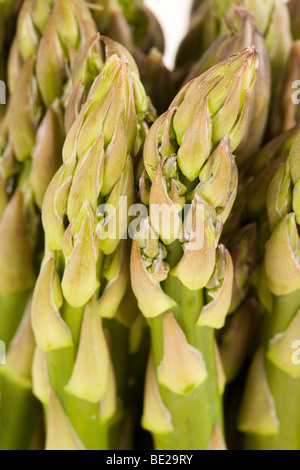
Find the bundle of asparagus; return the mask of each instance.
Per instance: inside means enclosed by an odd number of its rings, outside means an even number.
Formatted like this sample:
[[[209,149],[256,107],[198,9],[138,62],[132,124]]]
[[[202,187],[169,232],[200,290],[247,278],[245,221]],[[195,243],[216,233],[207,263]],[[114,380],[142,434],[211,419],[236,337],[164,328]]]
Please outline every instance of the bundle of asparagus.
[[[145,394],[143,425],[154,434],[156,448],[161,449],[175,448],[200,449],[221,446],[220,437],[223,422],[222,407],[223,375],[218,350],[215,344],[214,329],[222,328],[230,306],[233,276],[232,262],[229,253],[219,241],[222,230],[234,202],[237,186],[237,171],[232,153],[241,141],[247,124],[250,95],[256,79],[257,53],[255,49],[249,48],[219,64],[186,85],[174,100],[168,111],[155,122],[146,139],[144,151],[145,171],[140,181],[140,191],[143,200],[149,200],[150,217],[143,220],[133,243],[131,261],[131,273],[133,289],[142,312],[148,320],[152,338],[152,350],[148,365]],[[186,201],[191,201],[190,208],[184,219],[182,228],[179,215]],[[165,212],[163,222],[159,218],[160,205]],[[147,177],[152,181],[149,194],[146,185]]]

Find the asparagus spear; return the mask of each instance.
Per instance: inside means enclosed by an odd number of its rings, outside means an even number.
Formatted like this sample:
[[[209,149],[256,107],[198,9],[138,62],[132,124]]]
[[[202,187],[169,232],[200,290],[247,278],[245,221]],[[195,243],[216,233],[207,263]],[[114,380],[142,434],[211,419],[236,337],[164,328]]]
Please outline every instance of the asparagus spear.
[[[215,330],[223,326],[230,306],[233,280],[233,269],[230,255],[223,245],[218,245],[223,223],[227,219],[235,199],[237,187],[237,172],[232,152],[239,144],[243,137],[248,117],[249,100],[255,81],[258,64],[257,53],[254,48],[248,48],[214,67],[198,78],[188,83],[175,98],[168,111],[154,123],[146,139],[144,150],[145,171],[140,180],[140,194],[144,201],[149,200],[150,217],[143,219],[133,242],[131,258],[131,276],[133,289],[141,310],[148,322],[151,331],[152,349],[148,365],[144,401],[143,426],[153,433],[156,449],[191,449],[224,448],[222,401],[224,378],[218,352],[215,343]],[[157,205],[163,205],[166,217],[170,216],[172,222],[170,227],[154,213]],[[185,216],[182,229],[179,214],[186,202],[191,201],[189,211]],[[202,236],[202,244],[194,246],[196,235]],[[151,191],[147,194],[148,184]]]
[[[270,295],[265,285],[264,279],[261,275],[261,264],[264,254],[264,247],[269,235],[265,205],[267,189],[272,179],[285,160],[299,131],[299,127],[283,134],[266,145],[251,161],[249,160],[240,175],[240,183],[236,202],[225,226],[223,242],[228,248],[233,258],[234,272],[233,294],[230,310],[231,316],[227,319],[225,327],[218,336],[218,343],[227,383],[236,380],[227,390],[226,402],[236,395],[240,396],[243,385],[243,367],[246,361],[261,342],[262,330],[265,309],[270,307]],[[235,398],[235,409],[240,405]],[[231,432],[235,429],[231,425]],[[230,414],[234,410],[230,408]],[[231,419],[235,419],[234,413]]]
[[[134,183],[133,164],[147,131],[148,101],[132,57],[120,46],[105,38],[107,57],[101,73],[91,85],[86,102],[68,133],[63,150],[63,165],[57,172],[49,186],[43,204],[43,222],[46,238],[46,253],[34,291],[32,312],[32,324],[38,348],[34,370],[36,394],[44,404],[48,418],[46,449],[71,448],[99,449],[116,448],[118,439],[118,424],[122,416],[122,400],[118,375],[126,370],[126,358],[127,344],[123,345],[122,324],[126,323],[125,311],[120,311],[119,307],[126,292],[129,278],[127,256],[127,241],[121,239],[127,230],[129,219],[125,201],[130,207],[134,199]],[[94,59],[97,37],[87,47],[88,52]],[[106,207],[103,212],[97,207],[102,204]],[[113,233],[114,223],[118,233]],[[105,338],[106,327],[109,333]]]
[[[245,447],[255,449],[300,450],[299,423],[300,371],[297,350],[299,339],[299,309],[300,305],[299,288],[299,259],[298,250],[299,238],[297,230],[299,220],[297,191],[299,167],[300,136],[299,131],[288,156],[276,173],[268,187],[266,203],[271,234],[266,245],[262,272],[270,295],[269,309],[271,314],[266,316],[264,342],[255,354],[249,373],[239,419],[239,429],[245,433]]]
[[[46,189],[52,177],[61,163],[61,150],[64,137],[63,122],[63,101],[69,70],[77,49],[96,31],[95,26],[85,3],[80,0],[58,0],[52,1],[25,0],[20,12],[15,40],[10,54],[9,79],[10,89],[12,93],[1,132],[1,150],[0,169],[1,191],[0,238],[0,337],[6,344],[8,355],[8,362],[6,366],[1,367],[1,415],[0,448],[26,448],[30,439],[32,418],[29,409],[36,408],[37,402],[32,398],[30,376],[30,364],[32,359],[34,344],[33,336],[23,324],[27,325],[31,306],[31,293],[39,267],[43,243],[40,234],[40,210]],[[24,368],[20,368],[10,358],[24,355]]]
[[[219,348],[227,383],[235,380],[227,389],[225,400],[226,406],[229,444],[235,449],[237,444],[237,438],[235,425],[239,406],[240,397],[243,390],[244,378],[244,370],[243,366],[250,355],[254,353],[262,338],[265,309],[270,309],[271,300],[269,291],[266,287],[263,272],[260,265],[263,259],[265,243],[270,235],[265,210],[267,189],[272,179],[285,160],[300,129],[295,128],[275,139],[263,148],[252,161],[247,162],[248,170],[241,173],[241,181],[236,202],[229,220],[226,224],[224,231],[232,234],[224,238],[224,242],[229,249],[233,257],[234,271],[234,284],[232,300],[230,311],[234,314],[229,317],[224,328],[218,337]]]

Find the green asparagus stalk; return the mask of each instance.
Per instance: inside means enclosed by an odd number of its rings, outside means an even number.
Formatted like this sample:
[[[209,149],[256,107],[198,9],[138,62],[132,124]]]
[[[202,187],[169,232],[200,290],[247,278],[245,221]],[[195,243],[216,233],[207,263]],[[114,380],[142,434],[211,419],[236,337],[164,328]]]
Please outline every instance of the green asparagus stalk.
[[[105,38],[107,58],[100,75],[91,83],[86,102],[68,133],[63,150],[63,164],[51,181],[44,200],[42,216],[46,239],[46,252],[35,288],[31,315],[34,334],[38,348],[34,369],[34,391],[44,405],[48,417],[46,449],[117,449],[124,406],[122,374],[126,373],[128,344],[124,330],[127,322],[126,309],[121,309],[121,302],[128,292],[129,273],[127,240],[121,240],[127,229],[129,218],[126,204],[130,207],[134,200],[134,160],[139,152],[147,131],[147,121],[150,117],[148,100],[139,78],[138,70],[131,56],[120,46]],[[97,36],[87,46],[88,56],[95,60]]]
[[[266,199],[266,204],[271,235],[266,245],[262,272],[266,286],[270,293],[269,314],[266,319],[263,345],[257,350],[249,372],[239,418],[239,429],[245,433],[245,448],[272,450],[300,450],[299,421],[300,373],[299,362],[299,309],[300,305],[299,260],[298,247],[299,243],[298,226],[299,221],[298,206],[298,193],[300,142],[299,131],[288,156],[276,173],[269,186]]]
[[[64,137],[63,120],[64,97],[70,67],[74,59],[77,50],[96,30],[95,26],[85,3],[78,0],[67,1],[63,0],[48,1],[26,0],[23,4],[19,17],[16,36],[10,57],[9,80],[11,95],[1,134],[0,180],[1,184],[0,225],[0,337],[6,344],[8,358],[16,346],[20,356],[26,356],[26,376],[30,376],[27,370],[32,359],[34,343],[32,334],[19,341],[19,335],[23,338],[24,332],[21,326],[31,308],[30,303],[30,295],[38,273],[43,243],[41,235],[40,211],[47,186],[61,163],[61,151]],[[1,367],[1,411],[0,448],[26,448],[30,435],[34,413],[29,414],[29,409],[38,405],[33,399],[30,380],[23,381],[24,372],[14,362]]]
[[[214,67],[185,86],[177,96],[166,113],[154,123],[146,139],[144,150],[145,171],[139,182],[142,201],[149,202],[150,216],[142,220],[133,242],[131,257],[131,274],[132,286],[140,308],[150,327],[152,350],[149,358],[146,381],[142,425],[152,433],[157,449],[209,449],[224,448],[222,400],[224,377],[215,338],[215,330],[223,327],[230,306],[233,280],[233,269],[231,257],[223,245],[218,245],[222,227],[229,214],[235,199],[237,187],[237,170],[232,152],[240,143],[247,124],[250,94],[254,86],[258,64],[255,48],[248,48]],[[186,202],[191,202],[181,227],[180,213]],[[158,205],[162,211],[161,217],[155,211]]]
[[[244,48],[254,45],[259,53],[260,60],[255,89],[252,95],[250,109],[248,127],[243,140],[236,150],[237,163],[239,167],[259,150],[263,139],[268,118],[271,93],[271,78],[270,63],[263,36],[257,26],[252,15],[243,7],[238,7],[234,6],[229,9],[226,19],[226,27],[228,31],[217,39],[208,49],[198,63],[194,65],[186,80],[188,81],[197,76],[203,73],[211,67]]]

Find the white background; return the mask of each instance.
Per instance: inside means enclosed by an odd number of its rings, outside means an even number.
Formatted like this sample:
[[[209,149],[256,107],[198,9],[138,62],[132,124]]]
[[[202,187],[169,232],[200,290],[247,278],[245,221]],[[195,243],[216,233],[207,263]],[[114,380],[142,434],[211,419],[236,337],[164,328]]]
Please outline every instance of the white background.
[[[166,65],[171,68],[173,67],[175,55],[179,44],[186,32],[188,24],[192,0],[145,0],[146,6],[151,9],[158,19],[164,31],[166,43],[165,60]]]

